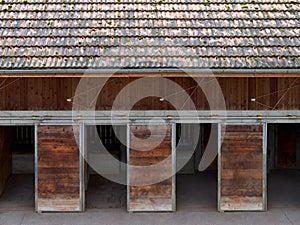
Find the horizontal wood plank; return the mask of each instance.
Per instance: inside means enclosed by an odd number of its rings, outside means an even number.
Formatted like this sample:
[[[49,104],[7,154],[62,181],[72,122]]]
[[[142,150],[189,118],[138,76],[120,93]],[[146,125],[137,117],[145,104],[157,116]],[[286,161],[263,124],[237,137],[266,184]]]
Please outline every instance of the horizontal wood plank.
[[[238,196],[233,198],[231,197],[222,197],[220,202],[220,206],[223,211],[259,211],[263,210],[263,201],[262,197],[242,197]]]

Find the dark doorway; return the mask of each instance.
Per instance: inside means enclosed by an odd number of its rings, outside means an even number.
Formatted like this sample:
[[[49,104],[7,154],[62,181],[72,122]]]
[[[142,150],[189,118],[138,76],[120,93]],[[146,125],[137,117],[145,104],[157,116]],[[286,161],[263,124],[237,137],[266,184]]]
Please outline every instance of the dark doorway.
[[[276,207],[300,207],[300,164],[299,160],[300,154],[300,124],[287,123],[289,124],[268,124],[268,197],[268,204],[269,208]]]
[[[124,144],[124,139],[126,141],[127,127],[122,125],[117,126],[107,125],[89,125],[91,126],[86,126],[87,154],[88,161],[92,161],[91,166],[86,163],[85,175],[86,201],[86,209],[102,209],[115,208],[126,209],[126,185],[120,184],[110,180],[106,175],[111,176],[126,175],[126,167],[122,166],[121,164],[117,165],[111,161],[109,155],[114,157],[118,161],[126,163],[126,147]],[[106,153],[100,146],[99,139],[107,151]],[[96,165],[97,169],[92,167]],[[102,174],[98,174],[100,170]]]
[[[217,206],[217,156],[204,171],[199,171],[198,168],[200,162],[204,154],[207,150],[207,146],[212,129],[217,129],[217,126],[210,124],[177,124],[176,134],[177,132],[177,145],[180,137],[183,141],[183,147],[177,150],[177,161],[180,160],[181,151],[192,149],[191,141],[194,139],[198,140],[195,150],[190,159],[182,169],[178,171],[176,176],[177,184],[176,192],[177,210],[191,210],[195,211],[212,210],[216,210]],[[195,131],[197,125],[200,129],[199,137],[195,137]],[[215,145],[215,150],[217,153],[217,145]],[[216,139],[217,144],[217,137],[212,137]]]
[[[0,158],[1,162],[0,187],[0,209],[2,208],[15,210],[19,209],[30,208],[34,209],[34,126],[13,126],[9,127],[0,127]]]

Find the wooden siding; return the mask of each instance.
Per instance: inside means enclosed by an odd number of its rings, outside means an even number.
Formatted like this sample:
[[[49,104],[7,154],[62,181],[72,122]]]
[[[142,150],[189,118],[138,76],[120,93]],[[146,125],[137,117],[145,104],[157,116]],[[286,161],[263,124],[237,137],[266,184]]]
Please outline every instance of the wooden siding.
[[[280,110],[300,110],[300,78],[290,77],[257,78],[219,77],[218,80],[223,92],[228,110],[270,110],[274,108]],[[73,78],[0,78],[0,110],[72,110],[72,102],[67,102],[67,98],[73,97],[80,78],[75,77]],[[115,99],[120,90],[128,84],[138,78],[126,77],[121,78],[111,78],[99,95],[96,106],[96,110],[110,110]],[[193,92],[196,84],[193,79],[184,77],[176,77],[174,78],[168,78],[178,84],[190,94],[198,110],[208,110],[208,104],[204,95],[200,88]],[[168,103],[159,101],[159,98],[149,97],[138,102],[134,105],[134,109],[139,110],[170,110],[174,108]],[[128,105],[119,104],[116,109],[128,109]],[[138,90],[133,90],[131,94],[138,95]],[[90,80],[95,86],[99,80]],[[161,87],[162,92],[162,96],[166,87]],[[251,101],[254,97],[256,101]],[[122,96],[125,98],[130,96]]]
[[[157,184],[142,186],[128,186],[129,197],[128,208],[129,211],[170,211],[174,210],[172,203],[172,199],[175,198],[172,191],[173,181],[172,177]],[[131,132],[141,139],[136,139],[130,138],[129,164],[136,166],[147,166],[154,165],[165,159],[172,154],[172,147],[171,138],[172,134],[171,130],[171,126],[168,126],[165,138],[162,143],[152,150],[147,151],[133,150],[136,147],[146,146],[149,143],[146,139],[149,133],[147,126],[139,125],[132,125],[130,128]],[[148,180],[163,174],[164,175],[172,173],[172,162],[164,164],[164,169],[160,168],[153,174],[150,173],[144,174],[137,170],[130,169],[129,180],[131,183],[137,180],[147,182]],[[161,135],[161,126],[157,125],[152,125],[151,135]]]
[[[1,127],[0,130],[0,166],[1,164],[0,173],[0,195],[1,195],[5,187],[6,182],[11,173],[12,169],[12,156],[11,152],[12,138],[12,128],[10,127]]]
[[[81,211],[80,202],[80,174],[79,149],[74,136],[79,137],[78,125],[74,130],[72,125],[64,125],[60,126],[52,125],[47,126],[41,124],[38,128],[38,182],[37,211]]]
[[[226,132],[221,146],[220,171],[221,180],[220,187],[220,201],[219,206],[221,211],[248,210],[264,210],[263,195],[263,127],[260,125],[226,125]]]

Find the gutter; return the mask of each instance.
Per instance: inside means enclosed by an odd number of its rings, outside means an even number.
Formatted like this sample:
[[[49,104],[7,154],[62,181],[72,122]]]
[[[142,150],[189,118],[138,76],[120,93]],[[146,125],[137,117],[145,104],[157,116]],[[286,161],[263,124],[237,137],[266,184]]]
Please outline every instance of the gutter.
[[[42,77],[51,75],[55,76],[56,75],[60,76],[65,75],[65,76],[72,75],[83,76],[83,74],[90,75],[95,75],[99,76],[116,74],[115,76],[122,74],[125,76],[129,74],[133,75],[146,74],[161,74],[163,73],[167,75],[168,73],[177,74],[182,74],[186,73],[192,76],[195,75],[213,75],[217,76],[236,75],[246,75],[244,76],[258,75],[258,76],[267,74],[276,76],[285,74],[288,76],[300,76],[300,68],[292,69],[208,69],[191,69],[169,68],[150,68],[124,69],[119,69],[40,69],[18,70],[9,70],[11,69],[4,70],[0,70],[0,76],[4,77],[7,75],[11,75],[15,76],[22,75],[32,75],[30,76],[38,75]]]

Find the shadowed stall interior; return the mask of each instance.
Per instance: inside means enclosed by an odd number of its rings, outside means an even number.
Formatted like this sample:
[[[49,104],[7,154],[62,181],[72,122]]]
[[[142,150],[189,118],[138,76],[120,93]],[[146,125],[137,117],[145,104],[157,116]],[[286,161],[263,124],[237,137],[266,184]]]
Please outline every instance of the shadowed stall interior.
[[[117,160],[126,164],[127,158],[126,149],[127,127],[123,125],[118,125],[114,126],[110,125],[89,125],[85,127],[86,131],[87,160],[85,164],[85,188],[86,194],[85,201],[87,209],[92,209],[122,208],[126,210],[126,185],[109,180],[106,176],[124,176],[126,182],[126,167],[120,163],[116,163]]]
[[[200,161],[203,160],[203,155],[208,151],[212,151],[216,153],[218,151],[217,147],[218,137],[211,133],[212,129],[217,129],[216,125],[207,123],[209,124],[177,124],[176,135],[177,133],[177,163],[181,161],[181,156],[184,152],[192,149],[194,152],[191,156],[190,160],[187,161],[184,167],[177,172],[176,179],[176,193],[177,209],[181,211],[196,210],[204,210],[211,209],[215,210],[217,206],[217,154],[205,165],[209,166],[203,171],[199,171],[198,168]],[[195,129],[200,129],[199,137],[195,135]],[[214,144],[208,147],[208,143],[210,138],[211,138]],[[178,146],[179,139],[181,139],[182,145]],[[196,148],[193,148],[192,143],[196,143]]]
[[[284,207],[300,207],[300,192],[299,194],[300,186],[300,124],[290,123],[282,124],[268,124],[268,171],[269,169],[268,178],[268,202],[269,208]]]
[[[7,126],[5,127],[0,127],[0,163],[1,167],[0,170],[0,208],[20,209],[23,208],[34,208],[34,126]]]
[[[12,144],[12,128],[10,127],[1,127],[0,130],[0,163],[1,167],[0,174],[0,193],[1,195],[3,191],[6,183],[12,171],[12,156],[11,152]]]

